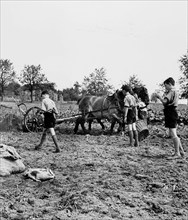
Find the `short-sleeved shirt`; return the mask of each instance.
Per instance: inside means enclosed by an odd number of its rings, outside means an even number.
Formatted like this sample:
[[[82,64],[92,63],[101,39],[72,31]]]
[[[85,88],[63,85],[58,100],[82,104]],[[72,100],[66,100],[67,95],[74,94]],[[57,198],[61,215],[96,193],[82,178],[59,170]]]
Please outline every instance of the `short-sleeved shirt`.
[[[130,94],[129,94],[127,95],[126,95],[124,99],[124,103],[125,107],[136,107],[137,105],[137,104],[136,100],[134,96]]]
[[[165,107],[173,106],[177,107],[178,106],[179,96],[179,95],[177,91],[178,90],[172,89],[166,93],[164,97],[165,98],[168,100],[167,105],[166,103]]]
[[[45,112],[46,111],[54,110],[55,113],[58,113],[58,111],[56,107],[55,102],[51,99],[47,97],[46,98],[42,100],[42,108]]]

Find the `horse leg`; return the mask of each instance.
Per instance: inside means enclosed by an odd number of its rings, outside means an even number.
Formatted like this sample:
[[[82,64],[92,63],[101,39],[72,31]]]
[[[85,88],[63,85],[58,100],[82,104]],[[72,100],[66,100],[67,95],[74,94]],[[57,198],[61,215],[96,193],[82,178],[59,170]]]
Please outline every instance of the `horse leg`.
[[[120,132],[124,132],[125,130],[125,124],[124,115],[123,117],[123,121],[121,122],[119,122],[118,133]]]
[[[114,125],[115,127],[116,119],[114,117],[111,122],[110,133],[111,135],[113,133]]]
[[[82,129],[85,135],[87,133],[86,129],[84,125],[86,120],[84,119],[86,118],[82,118],[81,122],[80,122]]]
[[[88,119],[88,130],[91,131],[91,125],[93,121],[93,119]]]
[[[101,126],[103,131],[105,128],[105,127],[101,120],[102,119],[97,119],[97,121]]]
[[[77,133],[79,126],[79,125],[81,122],[81,118],[80,117],[76,119],[76,121],[74,131],[75,135]]]

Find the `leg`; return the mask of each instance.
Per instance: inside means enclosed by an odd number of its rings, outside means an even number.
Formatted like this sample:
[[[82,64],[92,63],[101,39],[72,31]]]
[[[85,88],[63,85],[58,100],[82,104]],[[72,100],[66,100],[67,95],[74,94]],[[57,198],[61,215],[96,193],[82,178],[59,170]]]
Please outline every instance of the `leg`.
[[[179,143],[180,153],[183,158],[185,155],[185,153],[182,145],[181,142],[180,137],[179,139]]]
[[[57,139],[54,129],[55,128],[49,128],[53,141],[56,147],[56,152],[55,150],[56,153],[60,152],[60,147],[58,146]]]
[[[85,119],[83,117],[82,120],[80,122],[82,129],[85,135],[87,133],[84,125],[85,123]]]
[[[91,125],[93,121],[93,119],[88,119],[88,130],[91,131]]]
[[[113,133],[113,129],[115,125],[116,121],[116,119],[114,117],[111,122],[110,133],[111,135]]]
[[[175,151],[174,156],[178,155],[179,157],[179,155],[184,156],[185,154],[183,147],[181,143],[181,141],[179,137],[178,137],[176,132],[176,128],[172,128],[174,129],[169,129],[169,134],[173,139],[174,144],[175,142],[174,147],[175,145]],[[176,142],[178,143],[178,147],[176,147]]]
[[[122,129],[125,133],[125,118],[123,114],[123,116]]]
[[[36,147],[35,145],[35,150],[39,150],[42,146],[46,140],[46,134],[48,129],[45,128],[43,131],[40,142]]]
[[[76,121],[74,131],[75,135],[76,134],[78,130],[80,122],[80,118],[77,118]]]
[[[133,147],[133,135],[132,124],[128,124],[128,133],[130,142],[130,146]]]
[[[124,136],[125,130],[125,125],[124,116],[121,118],[123,118],[122,122],[119,122],[118,133],[121,132]]]
[[[120,133],[118,132],[123,132],[124,131],[123,128],[122,124],[120,123],[118,127],[118,128],[117,132]]]
[[[105,128],[105,127],[103,123],[102,123],[100,119],[97,119],[97,121],[101,126],[103,131]]]
[[[172,139],[173,140],[174,148],[175,151],[173,156],[176,157],[181,157],[180,150],[180,144],[181,144],[180,140],[177,135],[176,130],[176,128],[169,128],[169,132]]]
[[[120,117],[116,116],[114,119],[114,122],[112,122],[111,127],[111,131],[113,131],[113,128],[116,122],[119,124],[118,131],[117,129],[118,134],[120,132],[122,132],[122,134],[124,134],[125,128],[124,116],[122,119],[120,115]]]
[[[133,123],[133,127],[132,125],[133,129],[133,133],[135,141],[134,145],[135,147],[139,147],[138,133],[137,129],[136,128],[136,123]]]

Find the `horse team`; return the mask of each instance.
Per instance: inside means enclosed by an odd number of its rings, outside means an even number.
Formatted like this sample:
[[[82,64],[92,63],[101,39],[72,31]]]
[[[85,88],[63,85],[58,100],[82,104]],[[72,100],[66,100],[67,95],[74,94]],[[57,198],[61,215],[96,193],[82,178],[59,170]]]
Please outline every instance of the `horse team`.
[[[88,133],[85,127],[86,120],[89,124],[89,132],[91,129],[91,125],[94,119],[96,119],[101,126],[103,130],[105,127],[101,120],[106,119],[111,122],[111,126],[110,131],[112,134],[115,123],[117,122],[119,125],[118,131],[124,130],[125,126],[124,119],[124,100],[125,96],[122,91],[123,90],[116,90],[116,92],[112,95],[104,96],[100,96],[86,95],[79,99],[78,102],[79,110],[81,113],[81,117],[77,118],[74,130],[74,133],[77,133],[80,124],[84,133]],[[149,97],[148,92],[146,88],[142,86],[138,87],[136,87],[132,89],[132,94],[138,98],[136,99],[140,98],[141,101],[145,103],[146,107],[149,103]]]

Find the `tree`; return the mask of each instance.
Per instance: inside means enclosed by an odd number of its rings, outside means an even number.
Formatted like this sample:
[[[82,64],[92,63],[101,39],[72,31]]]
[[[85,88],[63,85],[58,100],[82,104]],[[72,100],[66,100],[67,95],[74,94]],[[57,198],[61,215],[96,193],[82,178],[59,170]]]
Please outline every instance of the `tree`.
[[[109,91],[113,89],[113,86],[108,84],[108,79],[106,77],[106,71],[103,67],[99,69],[95,69],[95,71],[88,76],[90,77],[84,77],[83,86],[85,90],[86,90],[88,94],[93,95],[106,95]]]
[[[137,75],[133,74],[133,75],[129,77],[129,81],[124,83],[128,85],[131,87],[131,88],[144,86],[145,88],[145,86],[140,79],[138,79]]]
[[[35,100],[40,100],[41,94],[42,91],[47,90],[52,92],[50,94],[53,98],[54,93],[57,93],[57,89],[56,91],[55,86],[56,86],[55,83],[51,82],[45,82],[47,83],[43,83],[36,85],[35,92]]]
[[[80,84],[76,81],[74,84],[74,89],[78,96],[82,93],[82,89]]]
[[[187,54],[183,55],[180,59],[179,62],[181,63],[180,66],[180,71],[182,72],[183,76],[181,76],[179,80],[180,85],[181,97],[183,98],[187,98],[188,100],[188,52],[187,50]]]
[[[16,96],[18,96],[20,92],[21,85],[17,82],[16,81],[12,81],[11,84],[10,82],[6,88],[6,90],[12,93]]]
[[[62,89],[64,90],[62,92],[64,101],[76,101],[78,97],[78,96],[74,88],[73,87],[71,88]]]
[[[41,69],[42,70],[40,65],[36,66],[32,65],[31,66],[27,65],[25,65],[23,70],[22,71],[20,78],[20,82],[23,84],[24,84],[25,90],[26,90],[30,91],[31,102],[33,102],[33,92],[41,85],[39,84],[48,83],[48,81],[44,74],[41,73]]]
[[[75,82],[73,86],[74,87],[63,89],[62,93],[63,97],[63,99],[66,101],[77,101],[80,96],[82,96],[82,93],[83,91],[80,84],[77,82]]]
[[[7,59],[4,59],[6,60],[0,59],[0,92],[1,100],[3,101],[5,90],[7,85],[15,78],[16,74],[14,70],[13,63],[9,62],[11,61]]]

